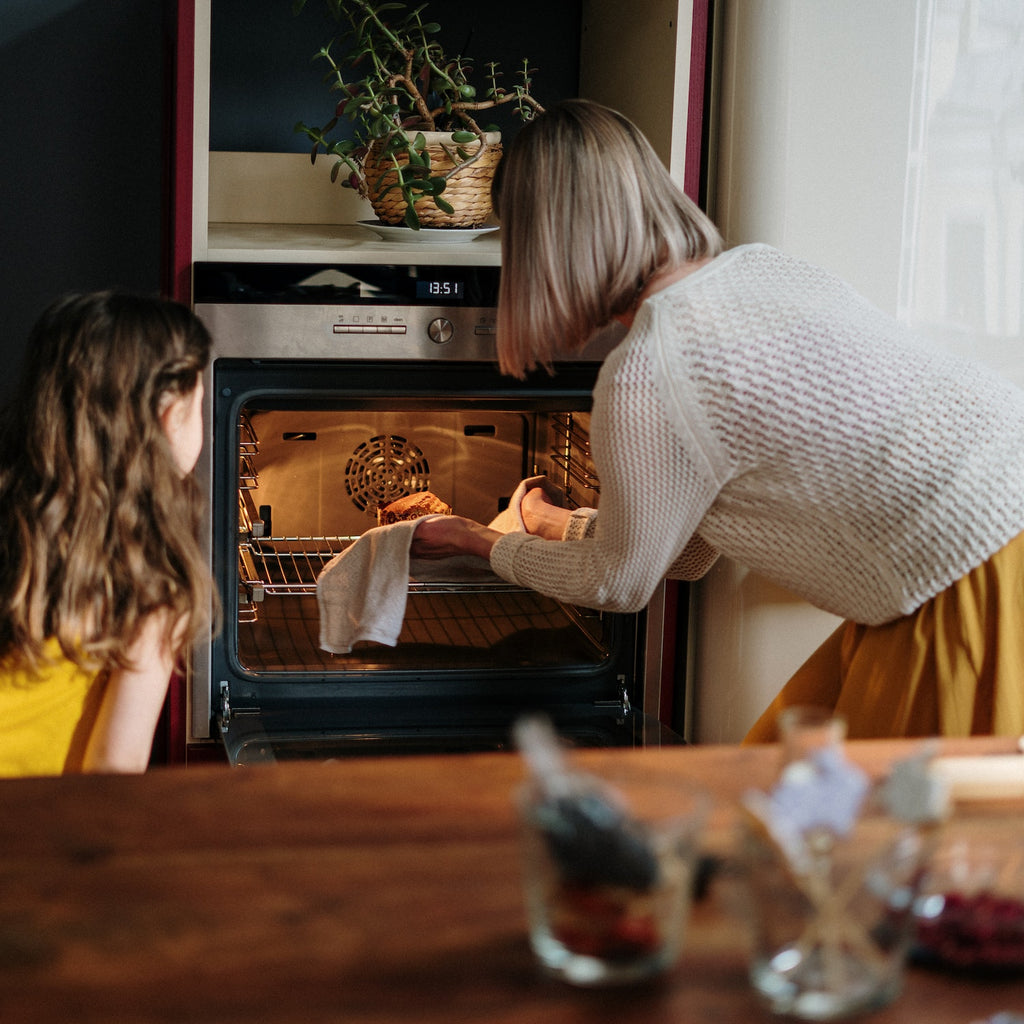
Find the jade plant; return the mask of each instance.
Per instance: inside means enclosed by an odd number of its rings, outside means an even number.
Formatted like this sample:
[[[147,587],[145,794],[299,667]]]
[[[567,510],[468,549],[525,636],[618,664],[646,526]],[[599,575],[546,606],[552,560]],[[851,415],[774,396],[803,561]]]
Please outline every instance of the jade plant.
[[[299,121],[294,128],[312,141],[311,161],[321,152],[337,158],[330,177],[375,203],[391,192],[400,194],[399,211],[404,206],[404,225],[417,230],[421,225],[420,212],[431,203],[447,216],[456,213],[450,201],[458,174],[486,159],[494,146],[494,125],[480,125],[481,112],[507,106],[523,121],[544,110],[531,93],[533,71],[525,58],[515,74],[515,82],[507,89],[500,84],[502,74],[496,61],[487,63],[481,90],[471,83],[473,68],[469,57],[447,55],[437,38],[441,26],[425,18],[425,4],[409,10],[404,3],[367,0],[323,0],[329,12],[339,24],[339,33],[312,58],[327,64],[325,82],[339,95],[334,115],[321,127]],[[449,133],[439,149],[428,145],[424,132]],[[300,13],[308,0],[293,0],[293,12]]]

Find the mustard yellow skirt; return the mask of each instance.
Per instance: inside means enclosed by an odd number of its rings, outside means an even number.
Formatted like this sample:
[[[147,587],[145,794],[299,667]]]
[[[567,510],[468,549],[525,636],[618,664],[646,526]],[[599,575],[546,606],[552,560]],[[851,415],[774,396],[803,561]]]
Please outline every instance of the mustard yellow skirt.
[[[783,707],[802,704],[830,707],[847,721],[849,738],[996,735],[1024,735],[1024,537],[1022,533],[980,566],[909,615],[875,627],[845,621],[802,665],[744,738],[747,744],[776,740],[776,720]]]

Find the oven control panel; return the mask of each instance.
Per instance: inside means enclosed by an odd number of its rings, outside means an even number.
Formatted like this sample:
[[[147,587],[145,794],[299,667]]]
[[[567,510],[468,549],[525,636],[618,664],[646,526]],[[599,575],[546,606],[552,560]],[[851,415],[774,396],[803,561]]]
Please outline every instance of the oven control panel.
[[[499,267],[487,265],[348,264],[339,265],[222,263],[200,262],[194,268],[195,307],[214,337],[215,356],[277,358],[286,353],[289,357],[324,359],[435,359],[443,348],[445,359],[494,360]]]
[[[199,304],[195,308],[214,338],[214,357],[257,358],[393,360],[437,359],[442,353],[445,359],[492,361],[495,357],[496,310],[492,308],[443,309],[429,308],[303,306],[247,304]]]
[[[194,266],[194,307],[214,338],[214,358],[390,360],[436,359],[493,362],[496,357],[497,307],[500,267],[490,265],[345,264],[341,265],[196,262]],[[602,357],[621,335],[613,331],[595,340],[583,353],[565,356],[563,361],[593,361]]]

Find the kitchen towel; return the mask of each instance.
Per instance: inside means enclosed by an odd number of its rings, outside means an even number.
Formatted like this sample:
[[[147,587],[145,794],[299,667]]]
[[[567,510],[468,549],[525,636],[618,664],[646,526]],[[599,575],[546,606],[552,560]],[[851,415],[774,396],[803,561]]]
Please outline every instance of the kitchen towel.
[[[318,577],[316,591],[320,621],[319,647],[327,652],[337,654],[349,653],[356,642],[365,640],[395,647],[402,628],[407,601],[409,580],[426,581],[496,578],[485,559],[469,556],[431,560],[410,558],[410,547],[415,530],[421,519],[415,519],[369,529],[351,545],[327,563]],[[487,525],[500,533],[525,532],[520,506],[523,497],[531,487],[542,486],[553,500],[561,501],[560,491],[543,477],[531,477],[520,482],[510,500],[509,506]]]
[[[374,528],[365,532],[358,540],[328,562],[317,579],[317,598],[320,620],[320,648],[335,655],[349,653],[356,642],[368,640],[394,647],[404,619],[409,574],[410,546],[418,520],[408,520]]]

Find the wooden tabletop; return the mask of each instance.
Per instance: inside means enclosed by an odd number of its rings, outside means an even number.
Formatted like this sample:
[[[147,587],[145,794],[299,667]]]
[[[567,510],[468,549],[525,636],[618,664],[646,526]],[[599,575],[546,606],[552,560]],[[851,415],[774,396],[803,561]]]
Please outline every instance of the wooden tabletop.
[[[80,777],[0,781],[0,1022],[149,1022],[314,1024],[329,1021],[545,1024],[592,1021],[729,1024],[770,1020],[748,987],[742,909],[726,872],[696,906],[679,967],[657,983],[612,990],[580,990],[540,975],[527,945],[521,891],[517,826],[511,795],[523,772],[513,753],[286,764],[252,769],[164,768],[140,777]],[[598,772],[617,761],[638,760],[651,775],[698,779],[717,797],[705,844],[710,852],[729,852],[735,799],[749,785],[767,785],[777,766],[774,748],[691,747],[581,753],[579,760]],[[877,1024],[971,1024],[1004,1009],[1024,1012],[1024,981],[984,982],[913,968],[899,1001],[869,1018]],[[1024,801],[964,804],[947,827],[1011,846],[1024,841]],[[852,757],[877,774],[911,748],[896,742],[850,743]],[[1015,749],[1010,739],[947,743],[947,753],[998,753]]]

